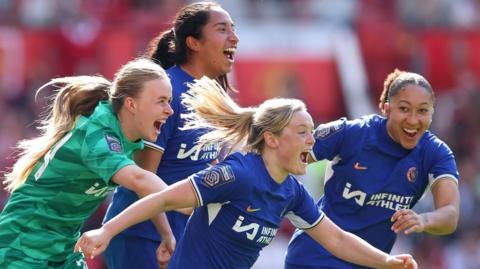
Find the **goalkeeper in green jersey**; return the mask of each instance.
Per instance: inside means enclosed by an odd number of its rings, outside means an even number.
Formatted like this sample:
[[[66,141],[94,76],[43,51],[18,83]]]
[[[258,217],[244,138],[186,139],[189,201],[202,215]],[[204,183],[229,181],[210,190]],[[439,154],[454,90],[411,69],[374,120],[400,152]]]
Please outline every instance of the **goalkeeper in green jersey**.
[[[59,86],[47,117],[41,121],[41,135],[35,139],[21,141],[18,145],[19,158],[5,178],[6,189],[12,193],[0,217],[0,268],[87,268],[82,254],[72,252],[79,236],[82,224],[98,207],[115,186],[121,185],[134,191],[141,197],[165,188],[166,184],[154,174],[138,167],[132,159],[132,152],[143,148],[143,140],[155,142],[161,126],[173,112],[170,106],[172,95],[171,84],[164,70],[158,65],[147,59],[137,59],[128,63],[117,72],[112,83],[102,77],[94,76],[85,76],[57,78],[42,86],[37,92],[48,86]],[[153,220],[162,237],[164,248],[171,253],[176,244],[165,216],[160,215]]]

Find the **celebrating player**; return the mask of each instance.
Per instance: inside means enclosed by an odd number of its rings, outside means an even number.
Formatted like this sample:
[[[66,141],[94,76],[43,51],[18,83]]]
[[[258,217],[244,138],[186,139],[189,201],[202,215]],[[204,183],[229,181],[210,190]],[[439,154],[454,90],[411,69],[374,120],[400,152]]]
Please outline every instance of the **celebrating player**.
[[[173,89],[173,100],[171,105],[176,113],[166,121],[156,143],[146,143],[145,149],[134,156],[139,166],[156,173],[169,185],[205,168],[217,159],[220,151],[219,143],[207,144],[202,147],[195,144],[198,137],[203,134],[205,130],[179,130],[183,125],[183,120],[180,116],[187,108],[181,104],[181,94],[187,90],[186,84],[205,75],[220,82],[226,91],[230,88],[226,75],[232,68],[236,47],[239,40],[234,31],[234,24],[228,13],[217,4],[212,2],[198,2],[186,6],[177,13],[173,28],[161,34],[151,42],[148,56],[164,67],[171,80]],[[156,268],[165,266],[169,259],[169,252],[159,246],[161,238],[150,220],[134,226],[124,231],[113,239],[104,256],[109,269]],[[138,199],[137,195],[132,191],[125,188],[117,188],[106,216],[105,221],[109,220]],[[184,231],[188,216],[175,212],[168,212],[167,215],[175,237],[178,241]]]
[[[169,264],[169,268],[196,269],[209,268],[250,268],[258,258],[260,250],[272,241],[284,216],[290,219],[298,228],[302,229],[341,258],[375,268],[416,268],[416,264],[410,255],[391,256],[374,248],[358,237],[341,230],[320,211],[302,185],[291,174],[304,174],[307,166],[307,155],[312,149],[314,143],[312,118],[306,110],[304,103],[296,99],[269,99],[256,108],[241,108],[214,81],[204,78],[194,84],[184,99],[185,105],[192,109],[192,113],[183,116],[186,121],[185,128],[190,129],[209,127],[212,131],[203,135],[199,141],[199,145],[219,141],[231,141],[245,152],[235,152],[222,162],[199,172],[169,187],[163,191],[139,200],[99,229],[87,232],[77,242],[76,248],[92,256],[99,255],[107,246],[112,237],[128,227],[163,211],[193,206],[198,207],[189,220],[184,235],[180,240]]]
[[[335,223],[343,229],[357,235],[376,247],[386,252],[391,252],[397,233],[402,232],[406,234],[424,232],[435,234],[451,234],[456,228],[459,216],[459,208],[458,173],[453,154],[446,144],[428,131],[433,116],[434,94],[428,81],[418,74],[396,70],[386,78],[379,106],[385,117],[374,115],[351,121],[343,119],[331,123],[320,125],[315,132],[316,141],[311,156],[316,160],[328,159],[330,162],[326,172],[324,194],[318,203],[319,208]],[[309,234],[299,230],[293,236],[288,248],[285,268],[295,269],[331,268],[364,268],[335,257],[333,253],[316,242]],[[429,187],[434,196],[435,210],[420,214],[411,209]]]
[[[12,171],[6,175],[7,189],[13,192],[0,216],[0,268],[84,268],[85,262],[82,253],[73,253],[74,245],[80,234],[80,229],[83,223],[96,209],[114,187],[120,185],[130,189],[138,195],[143,196],[164,189],[167,185],[154,174],[138,167],[131,158],[132,152],[143,148],[143,140],[155,141],[162,125],[173,112],[170,103],[172,96],[171,85],[166,73],[160,66],[147,59],[137,59],[128,63],[118,71],[113,82],[97,76],[85,76],[57,78],[42,86],[39,90],[52,85],[63,85],[56,94],[48,115],[42,122],[41,129],[42,133],[39,137],[19,143],[20,157],[15,164]],[[165,215],[155,222],[164,239],[165,246],[172,251],[175,243]]]

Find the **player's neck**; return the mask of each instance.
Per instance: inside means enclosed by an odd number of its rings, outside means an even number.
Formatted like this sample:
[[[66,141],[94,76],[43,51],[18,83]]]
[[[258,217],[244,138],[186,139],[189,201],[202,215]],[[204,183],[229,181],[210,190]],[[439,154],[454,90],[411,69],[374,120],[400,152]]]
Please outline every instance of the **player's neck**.
[[[271,152],[266,151],[262,153],[262,158],[265,165],[266,169],[273,180],[279,184],[283,183],[289,174],[277,163],[279,163],[277,158],[276,155]]]
[[[208,71],[200,61],[191,60],[190,61],[184,64],[180,65],[180,66],[185,72],[191,76],[196,79],[200,79],[204,76],[206,76],[211,79],[215,79],[217,77],[209,72]]]
[[[129,141],[134,142],[138,140],[139,138],[136,132],[132,131],[135,129],[133,125],[134,123],[135,125],[135,121],[131,119],[132,118],[125,114],[129,113],[123,110],[121,108],[117,115],[119,122],[119,124],[123,134]]]

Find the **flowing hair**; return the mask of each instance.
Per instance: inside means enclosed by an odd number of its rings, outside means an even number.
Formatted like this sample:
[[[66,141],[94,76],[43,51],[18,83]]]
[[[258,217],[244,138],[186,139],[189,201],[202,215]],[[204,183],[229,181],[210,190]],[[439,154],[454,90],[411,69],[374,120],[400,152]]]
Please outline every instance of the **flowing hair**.
[[[123,105],[124,99],[129,96],[136,97],[142,89],[145,82],[156,79],[168,79],[166,73],[159,65],[148,59],[140,58],[131,61],[124,65],[115,75],[113,83],[100,76],[83,76],[56,78],[40,87],[36,92],[36,96],[44,89],[50,86],[59,88],[53,96],[53,103],[46,110],[46,115],[44,119],[39,120],[39,128],[40,133],[38,137],[21,141],[17,144],[14,156],[18,158],[11,171],[5,174],[6,191],[12,192],[24,182],[30,174],[35,166],[60,139],[73,129],[80,116],[90,116],[100,101],[105,100],[110,100],[113,112],[117,113]]]
[[[190,89],[181,96],[183,105],[188,108],[187,112],[180,116],[186,120],[183,129],[187,130],[189,129],[206,128],[211,130],[204,134],[197,140],[200,145],[215,142],[220,142],[224,146],[227,142],[231,144],[229,152],[240,148],[243,152],[252,151],[259,154],[262,153],[264,142],[263,134],[268,131],[274,134],[280,134],[283,129],[287,126],[292,118],[294,113],[300,111],[306,111],[305,103],[297,99],[281,98],[275,98],[267,100],[257,107],[241,107],[233,101],[230,97],[217,82],[206,77],[202,77],[201,79],[189,84]]]
[[[90,115],[100,100],[107,100],[109,97],[109,91],[111,83],[103,77],[95,76],[80,76],[76,77],[66,77],[53,79],[39,88],[36,93],[36,97],[44,89],[50,86],[54,86],[59,87],[54,96],[53,102],[46,110],[47,116],[43,119],[38,121],[39,125],[37,128],[41,133],[37,138],[23,140],[18,143],[15,152],[18,158],[11,171],[5,175],[6,190],[12,192],[20,185],[24,182],[39,160],[63,137],[74,127],[80,115]]]

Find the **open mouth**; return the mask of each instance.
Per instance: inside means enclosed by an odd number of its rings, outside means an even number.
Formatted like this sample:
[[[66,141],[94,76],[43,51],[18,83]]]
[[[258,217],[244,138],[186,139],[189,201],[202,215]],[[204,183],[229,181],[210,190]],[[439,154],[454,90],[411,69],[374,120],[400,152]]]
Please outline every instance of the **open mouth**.
[[[236,49],[237,48],[228,48],[223,51],[223,52],[229,60],[233,62],[234,61],[234,57]]]
[[[418,129],[410,129],[404,128],[402,129],[405,134],[410,138],[414,138],[418,133]]]
[[[308,164],[308,157],[309,151],[305,151],[307,152],[302,152],[300,155],[301,162],[305,164]]]
[[[160,130],[162,125],[163,125],[163,122],[158,120],[157,119],[154,123],[154,127],[156,131],[157,134],[160,134]]]

